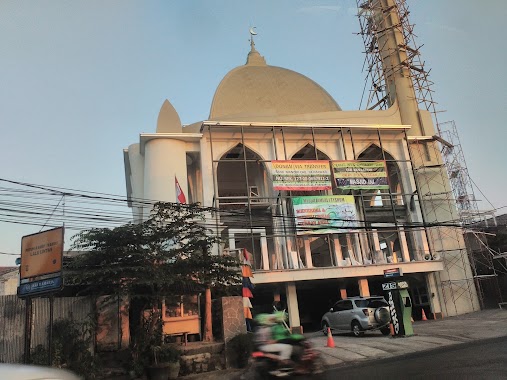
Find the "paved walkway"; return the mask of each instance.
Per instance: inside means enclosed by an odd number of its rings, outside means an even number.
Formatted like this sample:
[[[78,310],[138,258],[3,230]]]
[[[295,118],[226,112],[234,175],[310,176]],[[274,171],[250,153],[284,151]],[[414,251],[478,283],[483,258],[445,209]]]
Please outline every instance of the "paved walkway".
[[[326,347],[327,337],[320,332],[305,334],[313,343],[315,348],[320,351],[327,365],[332,367],[352,364],[356,362],[393,357],[477,340],[507,336],[507,310],[487,310],[439,320],[420,321],[413,323],[415,335],[410,337],[400,338],[393,338],[389,336],[384,336],[378,331],[368,332],[362,337],[357,338],[347,333],[335,333],[333,337],[335,344],[334,348]],[[241,370],[230,370],[205,373],[185,377],[182,379],[217,380],[237,379]]]
[[[362,337],[354,337],[349,334],[341,334],[335,333],[333,337],[335,344],[334,348],[327,347],[327,338],[321,333],[312,333],[309,338],[317,349],[321,352],[328,366],[344,365],[359,361],[391,357],[453,345],[476,340],[507,336],[507,310],[487,310],[439,320],[419,321],[413,324],[415,335],[410,337],[396,338],[381,335],[380,332],[368,332]]]

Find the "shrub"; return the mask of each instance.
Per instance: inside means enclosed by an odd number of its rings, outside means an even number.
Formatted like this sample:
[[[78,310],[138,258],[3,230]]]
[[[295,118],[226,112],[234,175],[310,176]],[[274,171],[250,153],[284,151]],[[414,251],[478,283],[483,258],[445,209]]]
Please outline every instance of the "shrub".
[[[242,368],[246,367],[249,358],[254,346],[253,337],[253,333],[244,333],[237,335],[228,342],[227,347],[227,356],[232,360],[232,365],[237,367]]]
[[[80,323],[67,319],[62,320],[58,320],[53,323],[52,350],[52,361],[51,366],[59,368],[67,368],[83,376],[87,379],[94,379],[98,371],[98,360],[91,354],[90,349],[93,337],[91,324],[87,322]],[[42,345],[38,345],[31,353],[30,362],[33,364],[44,365],[48,365],[49,355],[48,348]]]

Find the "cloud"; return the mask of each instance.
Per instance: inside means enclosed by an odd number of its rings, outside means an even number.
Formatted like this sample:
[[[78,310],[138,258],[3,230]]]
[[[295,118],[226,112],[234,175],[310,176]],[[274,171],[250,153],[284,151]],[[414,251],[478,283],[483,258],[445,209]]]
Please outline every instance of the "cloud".
[[[339,13],[343,7],[339,6],[316,5],[314,6],[310,6],[301,8],[298,10],[299,12],[312,13],[325,12],[330,11]]]

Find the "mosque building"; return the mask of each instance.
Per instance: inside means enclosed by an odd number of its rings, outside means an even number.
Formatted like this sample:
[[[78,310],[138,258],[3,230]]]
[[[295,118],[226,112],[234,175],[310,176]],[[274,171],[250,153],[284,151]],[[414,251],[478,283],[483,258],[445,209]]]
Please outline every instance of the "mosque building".
[[[401,73],[393,74],[390,107],[384,110],[363,110],[343,111],[326,90],[306,76],[285,68],[270,66],[257,50],[252,39],[246,63],[231,70],[218,85],[212,101],[209,118],[183,127],[177,112],[167,99],[161,106],[155,133],[141,133],[138,142],[124,150],[126,187],[128,198],[195,203],[217,210],[209,215],[209,223],[223,240],[217,254],[243,249],[250,253],[253,276],[253,312],[266,311],[274,301],[281,301],[288,309],[290,326],[296,330],[304,324],[319,323],[330,302],[349,296],[383,295],[384,270],[399,269],[409,284],[414,309],[436,318],[469,312],[478,308],[475,288],[470,290],[472,298],[454,298],[459,281],[470,276],[466,268],[450,265],[464,247],[463,240],[445,238],[452,227],[437,224],[435,220],[456,220],[453,207],[430,207],[439,213],[439,219],[431,215],[429,202],[440,202],[436,199],[423,200],[421,194],[441,192],[418,172],[422,160],[426,168],[439,167],[443,158],[430,146],[435,143],[435,129],[429,112],[417,108],[409,80]],[[139,222],[148,215],[149,209],[132,202],[134,221]]]

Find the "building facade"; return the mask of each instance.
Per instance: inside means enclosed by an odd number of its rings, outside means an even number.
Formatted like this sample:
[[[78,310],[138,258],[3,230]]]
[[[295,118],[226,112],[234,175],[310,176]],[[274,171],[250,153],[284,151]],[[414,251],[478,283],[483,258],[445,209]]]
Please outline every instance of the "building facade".
[[[221,81],[213,98],[209,119],[183,127],[176,111],[167,100],[162,104],[155,133],[142,133],[139,141],[124,150],[125,173],[127,193],[136,223],[146,218],[150,210],[141,200],[177,202],[182,191],[187,202],[198,202],[215,210],[208,213],[207,222],[212,232],[220,236],[224,242],[217,250],[217,255],[243,248],[252,254],[253,312],[268,311],[273,301],[280,301],[288,307],[290,324],[293,328],[318,323],[331,302],[348,296],[381,294],[385,270],[399,268],[410,284],[416,319],[421,310],[434,317],[464,313],[479,309],[477,298],[466,256],[460,253],[465,247],[461,231],[451,223],[439,222],[456,220],[455,209],[438,199],[438,193],[448,189],[450,183],[435,183],[427,179],[433,175],[445,175],[434,127],[430,113],[417,108],[410,93],[410,80],[402,75],[393,79],[392,105],[386,110],[343,111],[332,97],[318,84],[301,74],[287,69],[268,65],[252,43],[246,63],[230,71]],[[463,265],[453,265],[459,259]]]

